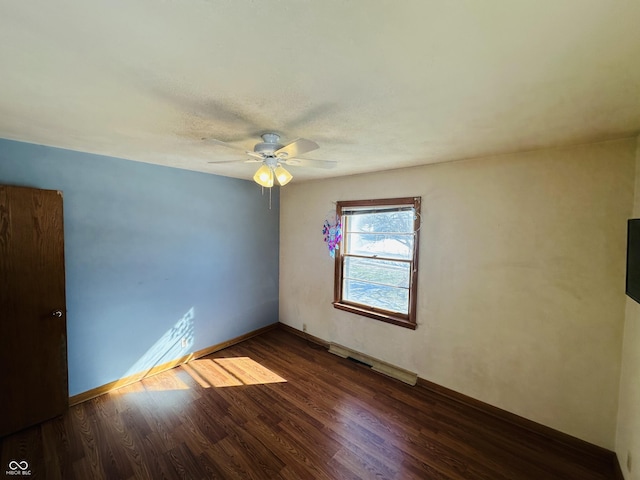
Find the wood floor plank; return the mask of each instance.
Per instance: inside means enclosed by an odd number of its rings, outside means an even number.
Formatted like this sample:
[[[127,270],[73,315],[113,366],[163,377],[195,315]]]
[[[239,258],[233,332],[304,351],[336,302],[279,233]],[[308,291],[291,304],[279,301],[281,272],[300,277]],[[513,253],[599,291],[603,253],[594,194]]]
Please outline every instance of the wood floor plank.
[[[278,328],[192,362],[74,406],[61,417],[0,439],[0,468],[6,468],[10,461],[28,461],[33,478],[70,480],[181,479],[292,479],[489,480],[605,480],[615,478],[613,466],[598,458],[581,456],[579,449],[553,441],[536,432],[522,428],[426,388],[412,387],[378,374],[361,365],[328,353],[325,349]]]
[[[228,478],[223,470],[219,469],[214,463],[210,461],[209,457],[205,453],[201,453],[197,458],[197,460],[201,466],[202,469],[205,473],[207,479],[214,480],[224,480]]]

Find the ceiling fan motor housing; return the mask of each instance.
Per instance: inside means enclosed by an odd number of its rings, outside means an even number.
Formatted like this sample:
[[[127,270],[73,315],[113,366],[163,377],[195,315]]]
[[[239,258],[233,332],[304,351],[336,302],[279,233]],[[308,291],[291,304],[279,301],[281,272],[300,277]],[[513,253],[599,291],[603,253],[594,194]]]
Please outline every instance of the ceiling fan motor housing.
[[[283,145],[279,143],[280,136],[274,133],[266,133],[261,136],[263,140],[263,142],[256,144],[254,148],[254,152],[262,154],[269,156],[275,154],[273,153],[283,147]]]

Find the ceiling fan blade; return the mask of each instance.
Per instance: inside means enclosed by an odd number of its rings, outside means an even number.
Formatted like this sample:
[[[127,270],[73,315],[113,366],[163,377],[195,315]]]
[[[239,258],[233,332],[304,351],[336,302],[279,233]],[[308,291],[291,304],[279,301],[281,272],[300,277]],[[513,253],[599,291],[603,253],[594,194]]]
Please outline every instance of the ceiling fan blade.
[[[292,158],[317,149],[320,148],[318,144],[310,140],[302,138],[299,138],[277,150],[273,153],[277,156],[283,153],[286,153],[288,158]]]
[[[227,160],[213,161],[209,161],[206,163],[212,164],[216,164],[237,163],[260,163],[264,160],[261,158],[257,159],[253,159],[237,160]]]
[[[222,160],[220,161],[209,161],[206,163],[213,164],[218,164],[233,163],[237,163],[244,162],[244,160]]]
[[[245,149],[240,147],[238,147],[229,143],[221,141],[216,139],[210,138],[203,138],[202,140],[222,146],[228,148],[236,150],[245,151]]]
[[[328,169],[335,168],[339,163],[334,161],[318,160],[306,159],[294,158],[290,158],[283,161],[281,158],[280,162],[291,166],[298,167],[296,166],[305,167],[321,168]]]
[[[239,151],[241,151],[247,155],[254,157],[262,161],[263,157],[262,155],[253,151],[246,150],[240,147],[215,139],[202,139],[209,142],[228,148]],[[214,163],[213,161],[209,163]],[[219,163],[224,163],[223,161]]]

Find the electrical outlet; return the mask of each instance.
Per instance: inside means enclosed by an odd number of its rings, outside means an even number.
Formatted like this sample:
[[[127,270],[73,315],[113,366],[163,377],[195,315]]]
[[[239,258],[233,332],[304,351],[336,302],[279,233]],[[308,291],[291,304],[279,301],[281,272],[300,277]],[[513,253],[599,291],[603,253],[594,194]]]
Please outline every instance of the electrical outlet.
[[[185,337],[183,338],[182,338],[181,342],[181,346],[182,348],[186,348],[187,346],[187,338]]]
[[[627,458],[626,462],[627,470],[630,474],[632,470],[632,458],[631,453],[629,450],[627,453]]]
[[[306,332],[307,331],[307,327],[306,323],[303,323],[303,332]]]

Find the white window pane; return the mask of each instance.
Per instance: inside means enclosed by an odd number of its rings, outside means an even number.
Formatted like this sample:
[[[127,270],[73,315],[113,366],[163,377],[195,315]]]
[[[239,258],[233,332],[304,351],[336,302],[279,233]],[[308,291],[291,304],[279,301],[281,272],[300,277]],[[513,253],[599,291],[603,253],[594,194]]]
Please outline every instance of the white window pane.
[[[390,232],[395,233],[401,232],[408,233],[413,232],[414,226],[414,217],[415,213],[412,209],[407,211],[381,212],[362,214],[355,213],[349,214],[349,231],[354,232],[386,233]]]
[[[351,279],[382,284],[395,287],[409,288],[410,278],[410,264],[405,262],[400,262],[352,257],[344,257],[344,277]]]
[[[353,302],[404,314],[408,314],[409,300],[409,293],[408,289],[379,285],[345,278],[343,288],[343,296],[345,300]]]
[[[413,234],[397,234],[357,233],[348,233],[346,236],[347,253],[369,256],[377,256],[410,260],[413,255],[413,246],[414,238]]]

